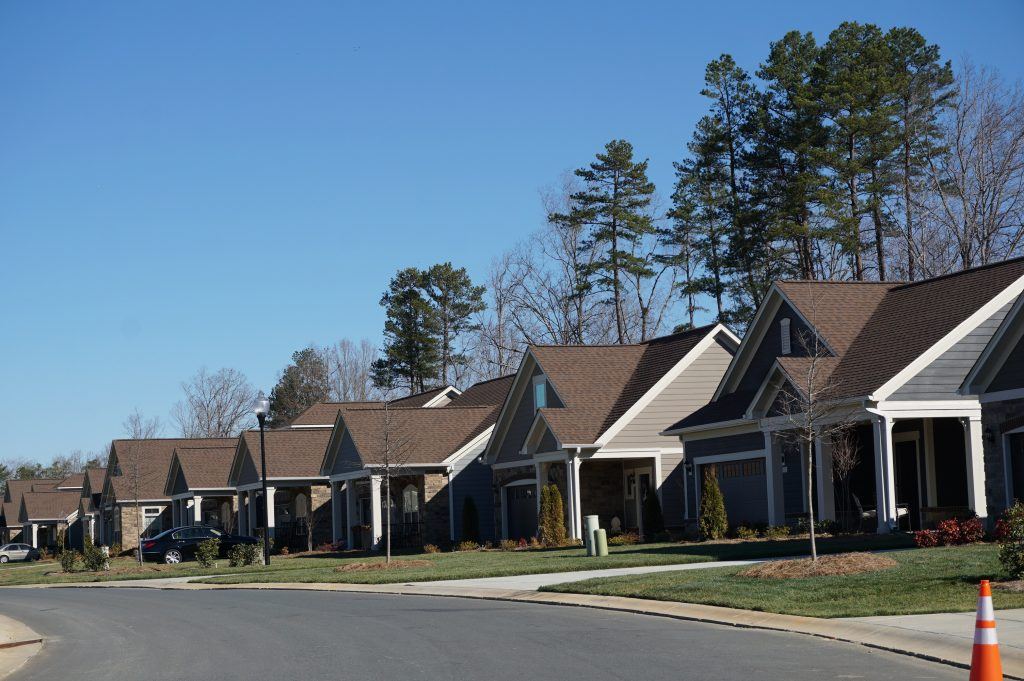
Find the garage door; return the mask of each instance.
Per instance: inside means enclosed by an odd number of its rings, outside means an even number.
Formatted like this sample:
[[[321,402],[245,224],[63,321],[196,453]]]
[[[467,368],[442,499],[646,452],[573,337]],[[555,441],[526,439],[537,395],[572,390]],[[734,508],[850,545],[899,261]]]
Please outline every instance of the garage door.
[[[505,496],[507,507],[506,511],[508,538],[513,540],[526,539],[536,536],[537,532],[537,508],[536,489],[534,484],[525,484],[505,487]]]
[[[741,525],[764,524],[768,522],[768,510],[765,462],[763,458],[758,458],[713,464],[716,468],[719,486],[723,496],[730,528]]]

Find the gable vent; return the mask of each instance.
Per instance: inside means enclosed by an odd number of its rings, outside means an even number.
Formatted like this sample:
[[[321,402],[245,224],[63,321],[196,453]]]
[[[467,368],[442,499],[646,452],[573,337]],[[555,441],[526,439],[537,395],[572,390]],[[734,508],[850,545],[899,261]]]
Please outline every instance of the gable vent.
[[[780,320],[781,346],[781,355],[789,355],[792,349],[791,345],[790,318],[784,318]]]

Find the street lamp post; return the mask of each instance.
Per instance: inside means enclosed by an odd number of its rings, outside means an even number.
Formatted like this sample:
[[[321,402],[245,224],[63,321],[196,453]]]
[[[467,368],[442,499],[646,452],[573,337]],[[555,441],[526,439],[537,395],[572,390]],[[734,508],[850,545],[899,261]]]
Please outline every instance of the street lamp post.
[[[260,429],[261,480],[264,505],[264,535],[263,539],[264,549],[264,565],[270,565],[270,552],[269,521],[270,505],[273,501],[268,499],[266,461],[265,456],[265,440],[264,436],[265,424],[268,417],[270,406],[269,401],[261,391],[256,401],[254,410],[258,420]]]

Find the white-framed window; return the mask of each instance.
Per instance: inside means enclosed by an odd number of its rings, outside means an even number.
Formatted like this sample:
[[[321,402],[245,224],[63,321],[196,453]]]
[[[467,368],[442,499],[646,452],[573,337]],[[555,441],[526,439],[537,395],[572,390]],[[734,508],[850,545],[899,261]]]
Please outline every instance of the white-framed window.
[[[534,411],[547,407],[547,395],[546,382],[543,376],[538,376],[533,378],[533,391]]]
[[[781,355],[788,355],[792,352],[791,335],[791,323],[789,318],[784,318],[780,320],[781,348]]]
[[[143,516],[142,535],[148,537],[154,536],[162,531],[161,514],[163,510],[159,507],[143,507]]]
[[[414,484],[409,484],[403,489],[402,496],[403,522],[410,523],[418,522],[419,516],[419,492],[418,487]]]

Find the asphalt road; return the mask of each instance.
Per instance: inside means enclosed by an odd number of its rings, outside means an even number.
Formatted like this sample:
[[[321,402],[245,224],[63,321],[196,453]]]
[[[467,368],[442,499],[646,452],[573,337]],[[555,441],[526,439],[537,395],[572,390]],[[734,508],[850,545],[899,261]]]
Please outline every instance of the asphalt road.
[[[426,597],[286,591],[163,591],[131,588],[91,589],[0,589],[0,612],[24,622],[48,639],[43,650],[10,680],[99,679],[106,681],[179,680],[350,679],[364,681],[480,679],[493,680],[664,680],[713,679],[717,681],[857,679],[964,679],[965,671],[903,656],[803,636],[742,629],[581,608]]]

